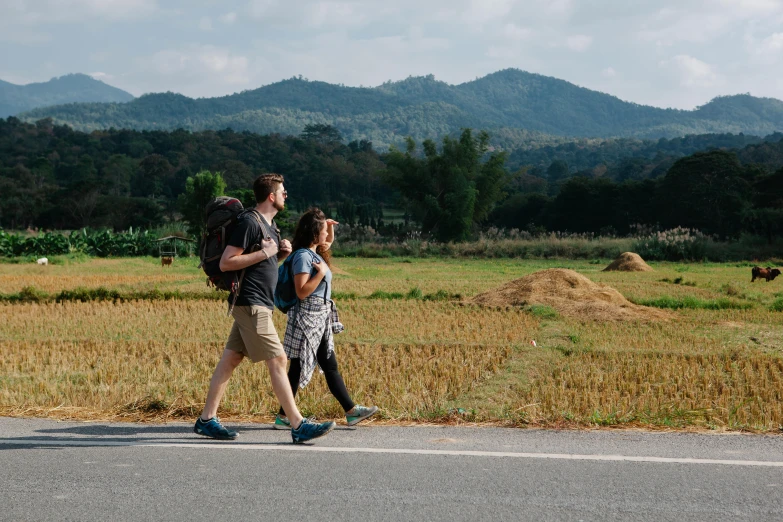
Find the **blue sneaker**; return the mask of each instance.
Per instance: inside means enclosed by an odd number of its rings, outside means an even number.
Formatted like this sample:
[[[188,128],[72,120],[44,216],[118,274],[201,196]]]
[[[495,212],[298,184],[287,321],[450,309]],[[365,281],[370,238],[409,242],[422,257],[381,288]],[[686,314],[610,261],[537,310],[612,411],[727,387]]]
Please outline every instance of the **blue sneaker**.
[[[331,421],[318,424],[312,422],[305,418],[297,429],[291,429],[292,439],[294,444],[300,444],[324,436],[335,428],[335,423]]]
[[[194,432],[200,435],[220,440],[233,440],[237,438],[238,434],[236,431],[229,430],[222,425],[217,417],[213,417],[207,421],[203,421],[200,416],[196,422],[194,428]]]

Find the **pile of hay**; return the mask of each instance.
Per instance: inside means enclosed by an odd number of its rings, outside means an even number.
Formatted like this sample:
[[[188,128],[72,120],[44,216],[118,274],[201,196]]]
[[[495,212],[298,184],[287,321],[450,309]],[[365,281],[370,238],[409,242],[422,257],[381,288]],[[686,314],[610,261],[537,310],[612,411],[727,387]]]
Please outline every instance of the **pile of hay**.
[[[596,284],[583,275],[569,269],[550,269],[540,271],[510,282],[496,289],[475,296],[470,302],[483,305],[504,307],[511,306],[548,305],[564,316],[582,319],[604,321],[622,321],[626,320],[645,321],[666,319],[670,317],[668,313],[652,308],[636,305],[629,301],[616,290],[608,286]]]
[[[638,254],[631,252],[625,252],[619,256],[609,265],[603,271],[615,271],[638,272],[654,271]]]

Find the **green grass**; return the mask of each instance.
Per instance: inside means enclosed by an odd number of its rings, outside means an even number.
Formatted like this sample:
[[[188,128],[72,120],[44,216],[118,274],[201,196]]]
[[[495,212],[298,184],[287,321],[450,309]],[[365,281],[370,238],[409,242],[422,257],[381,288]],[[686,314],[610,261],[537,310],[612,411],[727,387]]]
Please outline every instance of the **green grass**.
[[[63,290],[58,293],[49,293],[38,290],[33,286],[23,288],[19,293],[5,294],[0,294],[0,302],[17,303],[75,302],[108,301],[121,302],[139,300],[155,301],[160,300],[227,300],[227,293],[218,291],[209,293],[172,291],[161,291],[156,289],[144,291],[124,291],[102,287],[94,288],[78,288],[70,290]]]
[[[555,309],[549,306],[545,305],[532,305],[525,308],[525,310],[532,314],[534,316],[543,319],[556,319],[560,316]]]
[[[417,287],[412,287],[407,293],[397,292],[389,292],[378,289],[365,298],[367,299],[396,300],[404,299],[411,300],[436,301],[457,300],[461,299],[461,294],[452,294],[442,289],[432,293],[424,294],[421,289]],[[361,298],[352,293],[351,295],[353,299]]]
[[[655,297],[657,298],[643,299],[631,299],[635,304],[652,307],[677,310],[682,309],[726,310],[733,309],[742,310],[754,308],[754,303],[736,301],[727,298],[707,299],[701,299],[691,296],[678,297],[666,296]]]

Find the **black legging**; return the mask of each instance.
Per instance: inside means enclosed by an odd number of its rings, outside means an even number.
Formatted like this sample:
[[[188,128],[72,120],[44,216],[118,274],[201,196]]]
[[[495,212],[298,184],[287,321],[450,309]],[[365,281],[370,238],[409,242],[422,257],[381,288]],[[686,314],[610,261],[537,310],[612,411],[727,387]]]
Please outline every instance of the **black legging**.
[[[316,354],[318,364],[324,372],[328,388],[346,412],[350,411],[355,405],[351,399],[342,377],[339,372],[336,357],[336,353],[332,353],[331,357],[327,358],[328,350],[328,343],[325,337],[322,339]],[[290,366],[288,370],[288,378],[294,397],[297,393],[301,370],[300,358],[292,358],[290,361]],[[286,415],[281,406],[279,411],[280,415]]]

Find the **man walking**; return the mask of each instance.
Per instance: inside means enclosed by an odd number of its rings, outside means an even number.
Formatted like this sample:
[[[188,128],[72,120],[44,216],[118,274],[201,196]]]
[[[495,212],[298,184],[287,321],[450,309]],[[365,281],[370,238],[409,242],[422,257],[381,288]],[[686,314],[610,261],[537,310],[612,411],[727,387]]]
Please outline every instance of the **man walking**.
[[[281,240],[273,219],[284,207],[287,194],[283,185],[283,176],[275,174],[264,174],[255,180],[253,187],[256,203],[255,211],[243,214],[227,243],[220,261],[220,269],[225,272],[246,269],[232,314],[235,320],[221,358],[212,376],[205,406],[194,427],[197,434],[218,439],[234,440],[238,433],[223,426],[215,415],[229,379],[236,368],[246,356],[254,363],[264,361],[269,369],[273,390],[290,422],[293,443],[302,443],[325,435],[335,427],[334,421],[317,424],[304,419],[297,408],[288,380],[286,370],[287,358],[273,323],[274,295],[278,272],[278,263],[292,252],[289,240]],[[253,251],[254,245],[261,245],[261,250]]]

